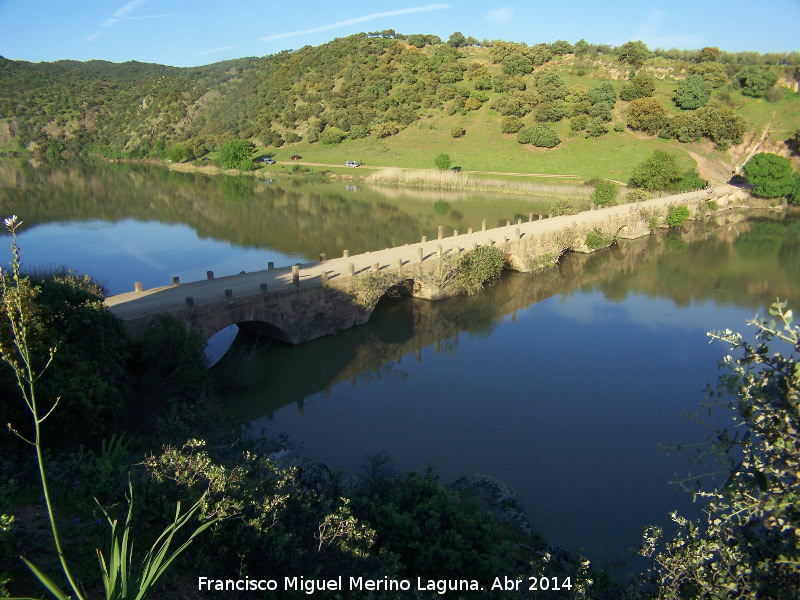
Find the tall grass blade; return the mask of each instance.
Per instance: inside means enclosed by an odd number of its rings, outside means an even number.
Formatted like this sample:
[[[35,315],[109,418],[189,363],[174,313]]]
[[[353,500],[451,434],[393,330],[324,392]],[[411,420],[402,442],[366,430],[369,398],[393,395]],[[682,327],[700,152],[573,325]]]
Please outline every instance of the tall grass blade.
[[[21,559],[28,567],[42,584],[59,600],[70,600],[70,597],[59,588],[52,579],[40,570],[32,563],[22,556]]]

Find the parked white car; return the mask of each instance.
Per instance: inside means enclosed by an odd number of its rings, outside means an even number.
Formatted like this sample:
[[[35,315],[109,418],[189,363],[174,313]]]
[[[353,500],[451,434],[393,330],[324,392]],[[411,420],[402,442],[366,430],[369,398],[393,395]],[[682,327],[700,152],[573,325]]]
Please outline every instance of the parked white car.
[[[347,161],[346,164],[347,167],[358,167],[361,165],[356,161]]]

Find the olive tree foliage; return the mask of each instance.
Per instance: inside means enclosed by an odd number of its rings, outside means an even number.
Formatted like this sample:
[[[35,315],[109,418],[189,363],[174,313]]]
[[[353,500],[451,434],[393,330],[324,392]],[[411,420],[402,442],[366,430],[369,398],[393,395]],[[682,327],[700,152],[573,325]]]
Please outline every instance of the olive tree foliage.
[[[771,321],[755,319],[748,323],[756,327],[755,345],[730,331],[708,333],[710,337],[730,345],[731,353],[740,357],[726,356],[722,364],[725,370],[715,389],[708,388],[705,408],[719,407],[734,411],[737,433],[714,427],[709,445],[697,453],[698,461],[709,455],[724,463],[727,477],[724,483],[707,490],[700,486],[690,488],[695,498],[705,502],[703,524],[672,513],[671,518],[679,526],[676,536],[661,547],[662,530],[659,526],[646,529],[640,553],[651,560],[659,599],[681,599],[768,598],[776,600],[795,599],[800,585],[800,387],[800,327],[793,325],[793,313],[779,300],[770,309]],[[777,343],[788,345],[789,355],[775,352],[769,347]]]
[[[710,62],[700,62],[702,63],[689,65],[688,70],[689,74],[696,74],[701,76],[704,80],[708,82],[716,89],[729,84],[730,80],[726,71],[725,67],[722,63]]]
[[[729,107],[715,100],[711,100],[707,105],[697,109],[694,113],[699,121],[703,136],[714,142],[721,148],[726,148],[731,144],[737,144],[742,142],[743,136],[747,129],[748,125],[746,120]]]
[[[220,158],[223,168],[228,169],[238,168],[245,160],[250,160],[254,147],[252,143],[246,140],[236,138],[226,141],[220,150]]]
[[[676,105],[683,109],[690,110],[696,109],[705,105],[710,98],[712,89],[712,83],[705,81],[700,75],[694,74],[688,76],[679,82],[673,96]]]
[[[753,195],[770,198],[786,196],[793,192],[795,184],[791,163],[787,158],[771,153],[758,153],[751,158],[743,169],[745,177],[751,185],[756,186],[752,191]]]

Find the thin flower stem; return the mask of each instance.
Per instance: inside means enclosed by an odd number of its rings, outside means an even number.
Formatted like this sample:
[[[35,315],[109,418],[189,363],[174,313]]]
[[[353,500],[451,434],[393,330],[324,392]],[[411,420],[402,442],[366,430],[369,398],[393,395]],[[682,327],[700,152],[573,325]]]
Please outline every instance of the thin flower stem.
[[[9,287],[5,280],[5,274],[1,273],[3,281],[3,298],[5,311],[10,323],[15,346],[23,365],[17,364],[15,360],[3,353],[1,358],[13,368],[25,402],[33,418],[34,435],[32,444],[35,448],[45,502],[56,548],[63,571],[78,600],[85,600],[78,585],[70,572],[61,544],[47,482],[45,464],[41,447],[41,434],[40,425],[47,418],[58,403],[58,400],[43,418],[39,418],[35,389],[35,382],[51,363],[52,355],[37,377],[34,371],[27,339],[28,330],[26,324],[26,319],[22,304],[19,249],[16,240],[16,230],[19,225],[16,221],[16,216],[3,222],[12,234],[12,247],[14,254],[13,271],[13,284]],[[31,442],[17,433],[21,439]]]

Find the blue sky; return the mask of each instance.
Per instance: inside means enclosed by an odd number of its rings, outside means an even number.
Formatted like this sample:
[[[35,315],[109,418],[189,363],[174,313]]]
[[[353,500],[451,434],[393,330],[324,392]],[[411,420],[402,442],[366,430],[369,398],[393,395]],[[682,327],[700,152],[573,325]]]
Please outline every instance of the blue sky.
[[[663,0],[659,2],[603,2],[596,0],[482,2],[470,0],[407,0],[403,3],[382,1],[364,2],[256,0],[245,2],[237,0],[81,0],[77,2],[46,0],[0,0],[0,55],[17,60],[37,61],[102,59],[117,62],[133,60],[179,66],[196,66],[244,56],[261,56],[325,42],[359,32],[392,29],[404,33],[433,33],[445,40],[455,31],[481,39],[501,39],[532,44],[560,39],[617,45],[639,38],[652,47],[689,49],[712,45],[730,51],[782,52],[800,49],[800,0],[768,0],[758,3],[741,0]]]

